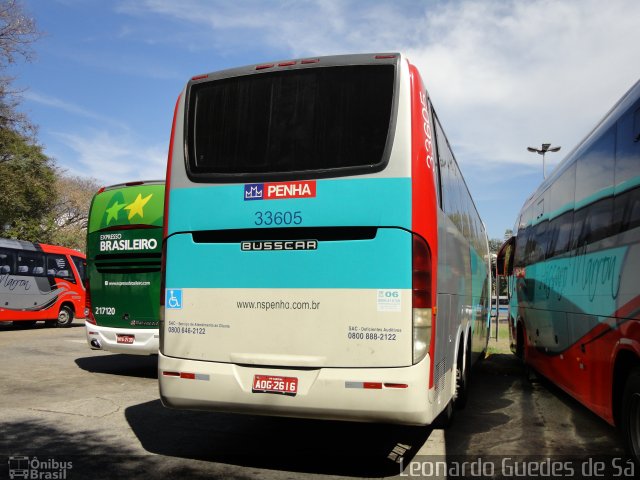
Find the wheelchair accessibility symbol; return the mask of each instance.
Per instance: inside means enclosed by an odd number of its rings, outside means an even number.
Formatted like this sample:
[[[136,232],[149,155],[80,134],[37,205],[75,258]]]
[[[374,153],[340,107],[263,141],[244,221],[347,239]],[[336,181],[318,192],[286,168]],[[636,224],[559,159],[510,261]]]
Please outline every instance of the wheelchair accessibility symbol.
[[[167,289],[166,292],[165,304],[166,308],[171,309],[182,309],[182,289]]]

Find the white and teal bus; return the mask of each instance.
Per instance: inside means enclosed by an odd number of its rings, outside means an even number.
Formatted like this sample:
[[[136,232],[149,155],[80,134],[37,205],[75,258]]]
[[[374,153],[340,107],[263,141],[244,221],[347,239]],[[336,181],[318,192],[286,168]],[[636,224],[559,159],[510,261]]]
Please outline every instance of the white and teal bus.
[[[159,380],[162,402],[170,407],[302,417],[414,424],[426,424],[450,417],[454,404],[464,405],[469,368],[486,350],[490,312],[490,273],[487,235],[417,69],[400,53],[311,58],[254,65],[198,76],[189,81],[176,106],[168,159],[164,245],[164,319],[160,329]]]

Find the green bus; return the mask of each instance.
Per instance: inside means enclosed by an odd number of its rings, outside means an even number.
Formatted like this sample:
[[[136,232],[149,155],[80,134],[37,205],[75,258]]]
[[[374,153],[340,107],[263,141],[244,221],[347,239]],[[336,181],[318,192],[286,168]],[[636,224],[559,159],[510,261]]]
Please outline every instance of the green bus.
[[[87,341],[92,349],[121,353],[146,355],[157,354],[159,339],[159,316],[160,280],[165,181],[138,181],[101,188],[93,198],[90,209],[87,233],[87,287],[85,321]]]

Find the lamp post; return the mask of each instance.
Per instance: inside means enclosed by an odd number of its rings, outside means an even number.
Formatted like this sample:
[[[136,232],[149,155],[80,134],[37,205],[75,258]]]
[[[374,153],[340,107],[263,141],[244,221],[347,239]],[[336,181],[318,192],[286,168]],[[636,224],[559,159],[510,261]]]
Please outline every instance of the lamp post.
[[[551,143],[543,143],[540,149],[532,147],[527,147],[528,151],[537,153],[542,155],[543,163],[543,179],[546,179],[545,162],[545,154],[548,152],[556,152],[560,150],[560,146],[555,147],[551,147]]]

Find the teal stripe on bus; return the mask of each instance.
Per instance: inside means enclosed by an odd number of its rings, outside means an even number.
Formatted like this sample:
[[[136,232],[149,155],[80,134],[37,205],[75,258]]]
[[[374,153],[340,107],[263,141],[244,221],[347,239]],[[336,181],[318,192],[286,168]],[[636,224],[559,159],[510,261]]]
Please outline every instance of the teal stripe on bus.
[[[300,198],[276,200],[244,200],[244,184],[198,186],[187,188],[171,188],[168,233],[224,229],[234,229],[287,226],[392,226],[411,229],[411,178],[402,178],[385,178],[317,180],[316,198]],[[257,212],[291,212],[290,219],[295,212],[299,212],[301,224],[257,225],[258,219]]]
[[[191,234],[177,234],[169,238],[166,288],[172,289],[187,288],[341,288],[364,289],[411,289],[412,282],[410,266],[412,237],[408,231],[394,228],[378,229],[376,238],[369,240],[331,241],[319,242],[317,250],[279,251],[241,251],[239,243],[194,243]]]
[[[531,284],[522,300],[532,307],[547,310],[580,314],[587,312],[592,315],[605,317],[612,316],[621,305],[620,300],[625,301],[633,296],[633,290],[621,282],[628,248],[624,246],[576,255],[573,254],[526,266],[526,278]]]

